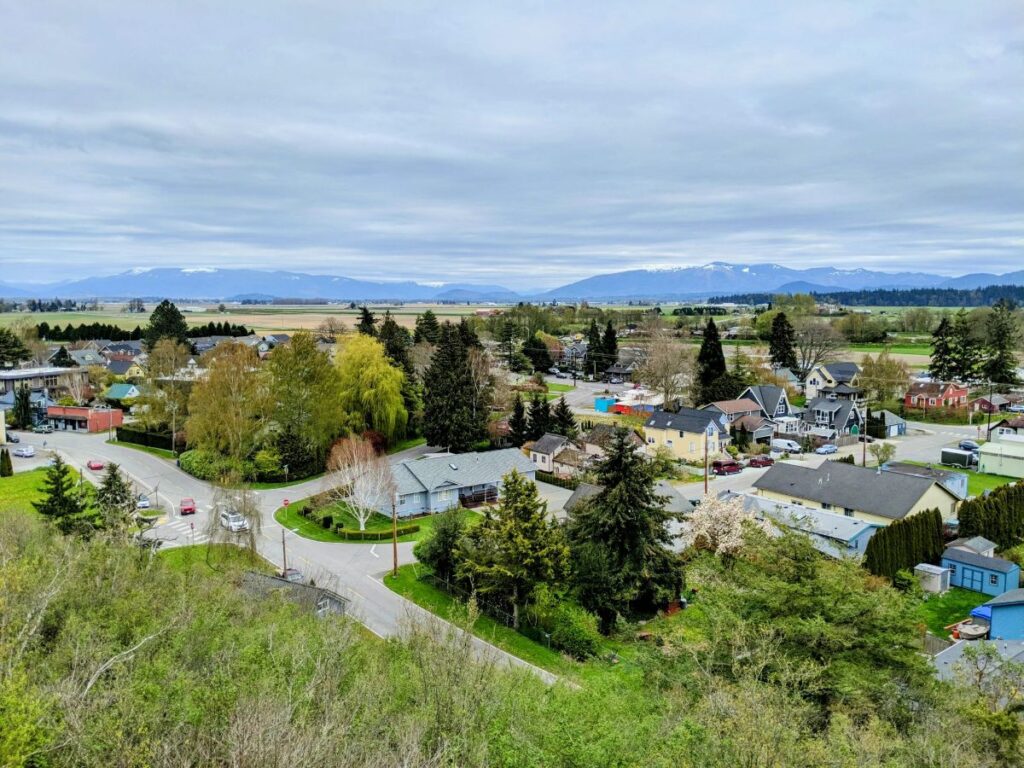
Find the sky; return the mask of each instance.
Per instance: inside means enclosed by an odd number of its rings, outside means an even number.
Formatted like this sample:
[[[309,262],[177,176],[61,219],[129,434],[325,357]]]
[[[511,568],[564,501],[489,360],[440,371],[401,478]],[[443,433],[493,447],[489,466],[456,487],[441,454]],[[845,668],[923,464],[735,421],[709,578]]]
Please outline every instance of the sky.
[[[0,0],[0,282],[44,282],[158,266],[277,268],[366,278],[501,284],[514,289],[551,287],[598,273],[719,261],[928,271],[945,274],[1024,269],[1024,6],[1017,0],[861,2],[472,2],[187,2],[31,2]]]

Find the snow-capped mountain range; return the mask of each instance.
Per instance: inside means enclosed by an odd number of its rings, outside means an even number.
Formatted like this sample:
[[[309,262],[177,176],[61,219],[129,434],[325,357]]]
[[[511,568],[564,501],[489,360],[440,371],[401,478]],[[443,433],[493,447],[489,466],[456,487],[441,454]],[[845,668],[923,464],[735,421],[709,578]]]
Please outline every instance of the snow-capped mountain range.
[[[340,276],[248,269],[192,268],[133,269],[119,274],[41,285],[17,285],[0,283],[0,296],[11,298],[96,298],[100,299],[155,298],[226,300],[245,298],[282,298],[369,301],[420,301],[511,302],[523,299],[546,300],[692,299],[726,294],[764,292],[837,291],[867,289],[928,288],[975,288],[1000,284],[1024,285],[1024,270],[1005,274],[975,273],[953,278],[921,272],[885,272],[862,269],[847,270],[830,268],[795,269],[774,264],[733,264],[715,262],[701,266],[633,270],[597,275],[547,291],[518,293],[497,285],[367,281]]]

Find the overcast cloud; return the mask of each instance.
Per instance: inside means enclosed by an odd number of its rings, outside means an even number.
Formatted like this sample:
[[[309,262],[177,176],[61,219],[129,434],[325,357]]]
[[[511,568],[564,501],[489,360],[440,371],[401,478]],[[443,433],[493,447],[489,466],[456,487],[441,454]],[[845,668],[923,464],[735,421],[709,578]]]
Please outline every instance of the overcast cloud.
[[[489,282],[514,288],[549,287],[600,272],[721,260],[959,273],[1024,269],[1024,6],[1019,2],[763,2],[496,3],[260,2],[0,2],[0,281],[46,281],[153,266],[283,268],[369,278]]]

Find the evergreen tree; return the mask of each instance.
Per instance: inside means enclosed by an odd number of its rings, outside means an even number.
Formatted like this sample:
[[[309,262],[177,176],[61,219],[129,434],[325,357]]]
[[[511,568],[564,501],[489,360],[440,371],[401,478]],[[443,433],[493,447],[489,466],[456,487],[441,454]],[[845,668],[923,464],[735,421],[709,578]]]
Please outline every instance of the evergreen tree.
[[[462,508],[454,508],[435,516],[430,533],[414,546],[414,554],[419,561],[431,569],[435,577],[447,584],[456,575],[458,547],[466,529],[466,523]]]
[[[486,602],[493,602],[511,608],[513,628],[518,628],[522,611],[531,602],[537,584],[559,582],[567,571],[568,552],[559,523],[548,519],[547,504],[539,498],[536,484],[513,471],[503,478],[501,499],[497,509],[463,537],[458,554],[458,572]]]
[[[558,434],[565,436],[571,440],[576,438],[578,431],[576,420],[563,395],[559,398],[551,412],[549,431]]]
[[[470,322],[468,318],[463,317],[458,324],[457,329],[461,342],[467,351],[472,347],[481,348],[482,344],[474,327]]]
[[[358,332],[371,337],[376,337],[377,333],[376,328],[376,316],[364,305],[360,307],[360,321],[355,325]]]
[[[481,412],[474,416],[473,404],[476,394],[467,351],[457,326],[445,323],[442,327],[438,344],[424,378],[424,417],[423,432],[429,444],[458,452],[468,451],[485,434],[486,412]]]
[[[23,384],[16,391],[12,410],[13,426],[20,429],[26,429],[32,426],[33,422],[33,418],[31,400],[31,394],[27,385]]]
[[[411,375],[413,371],[409,354],[411,340],[409,332],[396,322],[389,311],[386,311],[378,332],[378,339],[384,346],[385,352],[392,364],[404,371],[407,375]]]
[[[62,345],[50,360],[51,365],[58,367],[68,368],[76,365],[73,359],[72,359],[65,346]]]
[[[603,341],[601,333],[595,319],[592,319],[589,327],[587,331],[587,344],[586,361],[587,369],[597,375],[604,371],[607,366],[605,362],[603,351]]]
[[[616,363],[618,359],[618,344],[616,331],[611,321],[608,319],[602,339],[602,347],[601,351],[605,361],[603,371]]]
[[[982,349],[973,336],[969,317],[965,309],[960,309],[954,317],[952,328],[950,352],[950,378],[956,381],[963,382],[971,381],[979,376],[982,359]]]
[[[75,480],[68,471],[68,467],[60,455],[56,454],[46,473],[43,483],[43,498],[38,502],[33,502],[34,508],[42,515],[52,520],[62,532],[67,533],[75,529],[79,517],[85,511],[85,506],[75,486]]]
[[[96,502],[104,521],[104,528],[122,531],[127,525],[130,515],[134,508],[135,500],[130,486],[121,473],[117,464],[112,463],[108,465],[101,484],[96,493]]]
[[[942,381],[947,381],[953,378],[952,348],[953,342],[952,326],[947,317],[943,317],[932,334],[932,348],[930,368],[931,375],[936,379]]]
[[[526,413],[526,409],[521,396],[517,391],[515,398],[512,411],[509,419],[510,442],[516,447],[520,447],[529,439],[529,424]]]
[[[987,337],[986,356],[983,371],[984,376],[990,381],[1002,384],[1013,384],[1017,382],[1017,362],[1015,353],[1019,338],[1019,330],[1012,303],[1002,298],[995,305],[986,322]]]
[[[665,509],[665,499],[655,493],[655,466],[634,448],[627,429],[617,429],[606,458],[597,467],[598,481],[603,488],[594,498],[574,510],[567,523],[573,559],[577,593],[583,605],[600,617],[604,631],[609,631],[619,613],[649,614],[668,601],[677,598],[682,586],[682,572],[680,560],[669,548],[673,540],[667,524],[678,516]]]
[[[727,367],[718,330],[713,318],[709,318],[708,322],[705,328],[701,345],[697,359],[695,378],[695,399],[698,406],[723,398],[715,396],[723,389],[730,391],[735,388],[731,381],[725,388],[717,381],[727,374]]]
[[[439,342],[441,331],[440,325],[434,313],[428,309],[421,315],[417,316],[413,339],[414,343],[427,342],[431,344],[436,344]]]
[[[787,368],[797,374],[798,368],[795,347],[795,331],[784,312],[779,312],[772,320],[769,343],[770,358],[774,366]]]
[[[509,369],[513,370],[513,362],[516,350],[516,342],[518,335],[518,329],[515,324],[511,319],[506,318],[502,322],[499,329],[498,340],[502,354],[505,358]]]
[[[31,357],[31,353],[19,337],[14,332],[7,328],[0,328],[0,368],[11,367]]]
[[[152,349],[160,339],[169,338],[181,343],[188,343],[188,327],[184,316],[176,306],[168,300],[163,300],[154,310],[143,333],[143,338],[148,349]]]
[[[549,402],[542,396],[534,394],[531,401],[529,412],[529,429],[528,434],[529,440],[537,440],[550,430],[551,415]]]
[[[538,336],[534,335],[526,340],[523,344],[522,349],[522,354],[529,359],[535,372],[546,372],[552,367],[553,363],[547,346]]]
[[[13,476],[13,467],[11,457],[9,451],[5,448],[0,450],[0,477],[8,477]]]

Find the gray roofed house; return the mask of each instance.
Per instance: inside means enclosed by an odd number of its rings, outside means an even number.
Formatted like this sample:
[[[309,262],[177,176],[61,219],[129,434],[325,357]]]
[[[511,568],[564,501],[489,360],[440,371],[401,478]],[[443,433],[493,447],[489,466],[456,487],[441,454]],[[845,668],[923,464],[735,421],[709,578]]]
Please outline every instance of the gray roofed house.
[[[133,360],[116,359],[118,360],[111,360],[106,363],[106,367],[109,372],[116,376],[123,376],[127,374],[130,369],[137,365]]]
[[[833,461],[826,461],[816,468],[802,466],[786,462],[778,462],[753,483],[760,495],[809,506],[816,506],[880,524],[902,519],[908,515],[929,508],[938,508],[944,519],[954,519],[959,498],[932,478],[878,471]]]
[[[538,470],[550,473],[554,473],[554,460],[556,455],[569,444],[569,440],[560,434],[546,433],[529,446],[529,457]]]
[[[807,431],[826,437],[830,437],[835,434],[848,434],[854,425],[860,425],[861,417],[854,401],[845,399],[834,399],[827,397],[818,397],[808,402],[801,416]]]
[[[665,506],[668,511],[685,516],[691,513],[694,508],[693,503],[684,497],[681,492],[665,480],[658,480],[656,484],[656,493],[661,496],[667,497],[668,501]],[[599,494],[604,488],[600,485],[589,483],[581,483],[563,506],[564,513],[569,514],[582,503]]]
[[[397,508],[399,517],[441,512],[459,505],[469,506],[496,502],[499,498],[503,477],[514,470],[531,480],[535,480],[536,466],[519,449],[510,448],[493,451],[458,454],[445,454],[404,461],[392,466],[397,492]],[[390,506],[382,502],[378,508],[382,513],[390,514]]]
[[[928,466],[924,466],[903,462],[891,461],[882,466],[883,471],[929,478],[936,480],[961,499],[965,499],[968,494],[968,477],[966,473]]]
[[[68,350],[68,354],[78,367],[86,367],[95,365],[102,366],[106,364],[106,359],[95,350],[89,349],[77,349],[75,350]]]
[[[837,382],[846,383],[850,383],[858,376],[861,370],[859,365],[853,362],[833,362],[824,364],[825,369]]]
[[[770,419],[792,415],[792,411],[785,388],[774,385],[756,385],[748,387],[739,395],[739,399],[749,399],[754,401],[760,406],[763,416]]]
[[[646,422],[644,426],[648,428],[659,429],[678,430],[682,432],[703,433],[711,425],[718,431],[723,431],[724,427],[721,420],[721,414],[715,412],[689,408],[682,408],[674,412],[661,410],[653,412]]]

